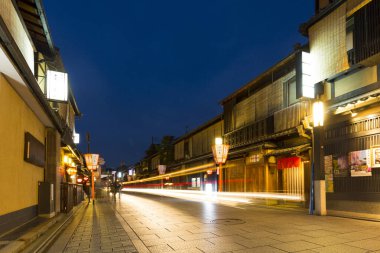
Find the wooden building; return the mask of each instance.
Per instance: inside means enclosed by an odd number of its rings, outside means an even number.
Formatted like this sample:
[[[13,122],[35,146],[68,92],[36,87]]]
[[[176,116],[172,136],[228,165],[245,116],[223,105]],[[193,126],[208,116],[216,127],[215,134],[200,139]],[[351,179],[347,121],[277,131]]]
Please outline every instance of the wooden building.
[[[307,123],[311,113],[310,100],[297,98],[297,89],[301,89],[297,83],[299,72],[296,67],[302,56],[302,50],[300,49],[291,54],[257,77],[243,87],[224,99],[221,103],[224,109],[224,141],[230,145],[230,150],[228,160],[224,167],[224,191],[260,193],[263,199],[276,199],[270,203],[282,202],[287,199],[292,199],[304,206],[308,203],[310,175],[310,160],[309,151],[311,147],[311,135],[307,125],[305,129],[303,122]]]
[[[380,132],[380,108],[379,104],[380,94],[380,0],[369,1],[361,0],[341,0],[331,1],[315,0],[316,13],[309,21],[301,26],[302,32],[309,38],[310,52],[314,73],[314,82],[324,82],[324,95],[321,97],[324,101],[327,108],[324,133],[325,140],[324,147],[324,169],[326,188],[327,214],[343,210],[346,214],[355,215],[362,213],[369,215],[380,215],[380,162],[379,158]]]
[[[206,188],[213,191],[217,191],[217,175],[216,166],[213,157],[211,148],[214,143],[216,137],[221,137],[223,132],[223,124],[222,115],[219,115],[204,124],[184,135],[176,139],[174,143],[174,164],[169,167],[170,171],[176,171],[178,172],[183,171],[183,175],[171,179],[174,185],[178,185],[180,189],[206,190]]]

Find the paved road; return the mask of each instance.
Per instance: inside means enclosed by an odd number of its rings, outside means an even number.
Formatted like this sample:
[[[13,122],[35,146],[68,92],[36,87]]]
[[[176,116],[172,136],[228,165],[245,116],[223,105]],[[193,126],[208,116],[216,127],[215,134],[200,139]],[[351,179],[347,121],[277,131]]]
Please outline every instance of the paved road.
[[[90,205],[87,209],[84,218],[70,229],[75,232],[65,232],[55,244],[63,246],[66,239],[65,252],[84,252],[83,249],[93,252],[108,252],[119,250],[145,252],[258,252],[262,253],[271,252],[380,252],[380,223],[375,222],[334,217],[311,216],[304,212],[273,209],[253,206],[249,205],[229,206],[205,202],[197,202],[157,196],[141,195],[127,193],[122,195],[111,203],[103,201],[95,205],[95,209]],[[101,232],[108,231],[104,240]]]

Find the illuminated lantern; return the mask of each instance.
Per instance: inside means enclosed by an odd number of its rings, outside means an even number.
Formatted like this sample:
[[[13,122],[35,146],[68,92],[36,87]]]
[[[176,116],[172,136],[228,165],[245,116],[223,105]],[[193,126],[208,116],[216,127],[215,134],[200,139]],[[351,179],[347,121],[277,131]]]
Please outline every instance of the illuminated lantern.
[[[222,164],[226,162],[228,154],[229,149],[229,145],[225,144],[223,144],[223,142],[222,138],[218,137],[220,138],[215,138],[215,144],[216,145],[212,146],[213,156],[215,161],[218,165],[217,173],[219,176],[219,191],[222,191],[223,179],[221,167]]]
[[[215,138],[215,145],[213,146],[212,147],[213,154],[215,162],[220,165],[226,162],[229,149],[229,145],[225,144],[222,143],[222,138]]]
[[[95,191],[94,180],[95,182],[94,171],[97,169],[99,157],[99,154],[84,154],[86,162],[87,167],[90,171],[91,169],[92,185],[92,199],[94,204],[95,196]]]

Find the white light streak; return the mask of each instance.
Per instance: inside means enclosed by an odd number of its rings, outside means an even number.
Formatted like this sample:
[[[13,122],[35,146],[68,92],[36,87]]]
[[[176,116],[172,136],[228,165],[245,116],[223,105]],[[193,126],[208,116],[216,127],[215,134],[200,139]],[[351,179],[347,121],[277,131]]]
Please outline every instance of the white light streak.
[[[227,192],[216,192],[188,190],[179,190],[157,189],[151,189],[129,188],[125,188],[121,191],[128,192],[136,192],[164,196],[184,199],[191,200],[203,201],[222,202],[245,203],[252,203],[253,200],[258,199],[276,199],[298,201],[302,201],[303,197],[300,195],[290,195],[278,193],[261,193]]]

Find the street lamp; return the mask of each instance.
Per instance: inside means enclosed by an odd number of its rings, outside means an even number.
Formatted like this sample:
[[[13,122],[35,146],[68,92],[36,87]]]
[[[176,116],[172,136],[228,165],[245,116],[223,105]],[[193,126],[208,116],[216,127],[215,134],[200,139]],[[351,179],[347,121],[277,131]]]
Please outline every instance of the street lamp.
[[[91,191],[92,195],[93,205],[94,203],[95,197],[94,180],[94,171],[97,169],[98,165],[99,154],[84,154],[86,162],[87,168],[91,170],[92,192]]]
[[[311,177],[311,191],[310,208],[309,213],[313,215],[314,203],[315,201],[315,210],[318,215],[326,215],[326,197],[325,184],[324,161],[324,107],[323,102],[319,100],[313,103],[313,126],[312,132],[313,160]]]
[[[313,123],[314,127],[319,127],[323,126],[324,122],[324,106],[322,101],[317,101],[313,103]]]
[[[229,145],[225,144],[223,144],[223,139],[219,137],[215,138],[215,145],[212,146],[212,149],[215,162],[218,164],[219,180],[218,184],[219,184],[218,190],[220,193],[223,189],[223,179],[222,164],[226,162],[229,149]]]

